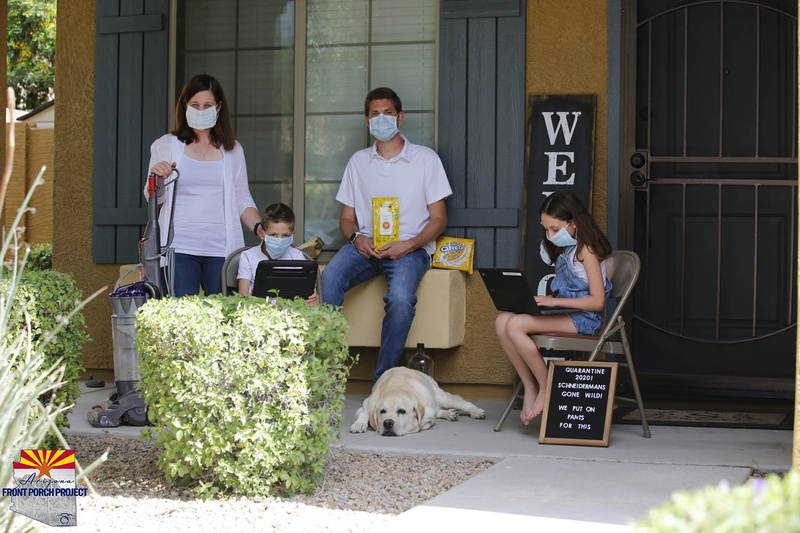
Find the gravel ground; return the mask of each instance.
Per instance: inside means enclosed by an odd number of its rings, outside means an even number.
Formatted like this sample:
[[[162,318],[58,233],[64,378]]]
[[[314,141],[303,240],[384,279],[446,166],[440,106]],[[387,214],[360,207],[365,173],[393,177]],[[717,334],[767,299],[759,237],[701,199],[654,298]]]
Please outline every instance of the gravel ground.
[[[244,531],[301,532],[356,532],[379,531],[393,517],[457,485],[491,466],[494,461],[486,460],[475,461],[451,460],[439,457],[385,455],[333,451],[324,468],[325,482],[314,495],[286,498],[242,498],[197,500],[192,492],[170,486],[156,466],[156,450],[152,441],[68,436],[67,440],[76,453],[77,459],[84,467],[109,448],[108,460],[88,476],[98,494],[78,498],[77,531],[117,532],[136,531],[168,531],[173,532],[228,531],[232,528]]]

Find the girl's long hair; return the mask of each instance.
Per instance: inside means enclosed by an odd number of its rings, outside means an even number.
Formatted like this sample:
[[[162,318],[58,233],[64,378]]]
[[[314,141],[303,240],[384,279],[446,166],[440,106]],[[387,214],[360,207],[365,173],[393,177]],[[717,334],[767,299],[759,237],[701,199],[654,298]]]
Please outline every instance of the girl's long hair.
[[[175,128],[171,133],[186,144],[190,144],[196,140],[197,136],[186,120],[186,109],[191,98],[198,93],[204,91],[210,91],[213,95],[215,100],[220,107],[215,126],[211,128],[209,136],[211,144],[218,148],[223,148],[226,152],[234,149],[236,138],[234,132],[230,113],[223,89],[215,78],[206,74],[201,74],[192,78],[185,84],[177,101],[175,112]]]
[[[544,201],[540,209],[540,215],[545,214],[565,222],[574,221],[577,228],[576,237],[578,254],[588,245],[601,262],[613,251],[611,245],[607,238],[579,198],[571,192],[565,191],[558,191],[548,196]],[[555,263],[558,256],[563,252],[563,248],[557,247],[547,239],[546,230],[542,227],[542,240],[551,262]]]

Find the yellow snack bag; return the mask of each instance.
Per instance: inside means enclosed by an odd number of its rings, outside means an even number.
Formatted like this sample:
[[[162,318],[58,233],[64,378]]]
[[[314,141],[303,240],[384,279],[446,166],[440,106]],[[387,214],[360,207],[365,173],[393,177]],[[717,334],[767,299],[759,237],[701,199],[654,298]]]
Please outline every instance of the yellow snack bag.
[[[400,224],[399,217],[399,197],[373,197],[372,201],[373,213],[373,241],[376,250],[388,243],[399,240],[399,228]]]
[[[473,270],[474,240],[472,239],[448,237],[449,236],[439,236],[436,241],[436,248],[432,260],[432,266],[436,268],[440,268],[462,270],[472,274]]]

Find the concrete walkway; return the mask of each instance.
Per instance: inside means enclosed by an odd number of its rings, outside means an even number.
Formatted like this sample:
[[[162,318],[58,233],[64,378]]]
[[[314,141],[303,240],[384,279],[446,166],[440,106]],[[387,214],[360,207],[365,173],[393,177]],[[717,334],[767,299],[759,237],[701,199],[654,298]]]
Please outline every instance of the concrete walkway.
[[[643,439],[640,425],[612,425],[609,447],[538,444],[538,421],[526,428],[519,421],[519,411],[512,411],[501,432],[494,432],[493,427],[503,411],[505,401],[475,401],[488,412],[486,420],[473,420],[463,415],[458,422],[438,421],[430,431],[395,438],[378,436],[375,432],[351,435],[347,430],[365,396],[348,394],[340,438],[332,446],[356,452],[396,454],[419,454],[452,458],[492,458],[498,460],[494,466],[448,491],[396,517],[389,531],[433,530],[436,523],[450,531],[488,531],[496,528],[523,527],[529,531],[630,531],[633,522],[644,517],[651,508],[668,500],[672,492],[679,489],[693,489],[726,481],[734,485],[745,481],[754,470],[762,472],[787,471],[791,468],[792,432],[783,430],[727,429],[651,426],[652,438]],[[104,430],[90,427],[86,415],[89,409],[107,398],[114,388],[87,389],[81,384],[83,392],[70,418],[71,427],[66,433],[85,435],[113,435],[122,438],[138,438],[142,428],[123,426]]]

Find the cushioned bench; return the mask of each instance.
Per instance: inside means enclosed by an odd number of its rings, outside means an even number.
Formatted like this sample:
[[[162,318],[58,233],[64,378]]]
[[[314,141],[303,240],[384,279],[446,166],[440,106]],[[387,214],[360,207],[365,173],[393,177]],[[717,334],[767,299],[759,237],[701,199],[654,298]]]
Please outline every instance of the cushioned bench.
[[[461,271],[438,269],[431,269],[424,276],[417,290],[416,314],[406,344],[406,348],[415,348],[417,343],[424,343],[426,348],[451,348],[462,344],[465,336],[466,308],[466,274]],[[371,280],[352,289],[346,293],[342,310],[350,325],[347,341],[350,346],[379,347],[382,321],[385,315],[383,297],[388,290],[384,276],[377,276]]]
[[[406,348],[415,348],[417,343],[424,343],[426,348],[437,349],[452,348],[462,344],[465,336],[466,310],[466,273],[461,271],[438,269],[431,269],[424,276],[417,291],[416,314],[406,344]],[[350,325],[347,341],[350,346],[379,347],[382,321],[385,314],[383,298],[387,291],[387,285],[384,276],[379,276],[352,289],[346,294],[342,310]],[[138,271],[132,271],[120,284],[131,283],[139,279]],[[123,265],[120,269],[121,275],[128,271],[132,265]],[[325,265],[321,264],[319,269],[324,269]]]

